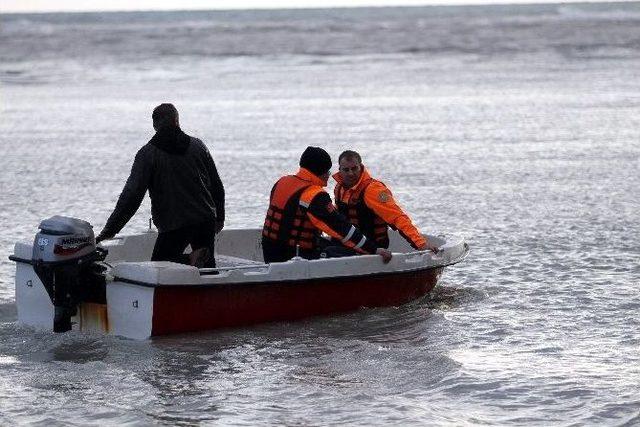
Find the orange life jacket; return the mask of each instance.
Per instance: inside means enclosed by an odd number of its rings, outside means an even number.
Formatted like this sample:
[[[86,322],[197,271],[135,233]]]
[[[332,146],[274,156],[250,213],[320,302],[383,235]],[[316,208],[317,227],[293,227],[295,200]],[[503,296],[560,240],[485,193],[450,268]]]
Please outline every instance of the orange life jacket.
[[[263,229],[263,236],[271,240],[295,248],[298,244],[302,250],[310,250],[315,248],[320,233],[309,219],[306,213],[309,203],[318,192],[323,191],[322,188],[296,175],[288,175],[279,179],[274,186],[271,195],[270,202]],[[306,191],[309,187],[317,187],[317,191]],[[304,192],[308,200],[300,200]]]
[[[335,199],[337,207],[340,213],[346,216],[351,223],[360,229],[366,237],[374,240],[378,247],[388,248],[389,244],[389,238],[388,231],[389,225],[364,203],[364,193],[366,189],[374,180],[367,174],[357,185],[348,201],[343,200],[346,189],[338,182],[334,190]]]

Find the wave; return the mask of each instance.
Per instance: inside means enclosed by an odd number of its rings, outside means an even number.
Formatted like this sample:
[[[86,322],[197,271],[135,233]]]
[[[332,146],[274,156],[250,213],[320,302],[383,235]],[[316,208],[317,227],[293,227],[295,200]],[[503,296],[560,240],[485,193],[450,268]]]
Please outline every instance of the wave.
[[[6,15],[0,30],[0,82],[11,85],[31,85],[88,79],[92,81],[121,78],[123,72],[141,79],[153,77],[145,74],[144,67],[178,70],[172,81],[192,78],[211,60],[220,62],[247,59],[273,63],[292,61],[288,65],[317,65],[386,60],[404,60],[413,56],[439,60],[481,61],[499,58],[542,63],[559,56],[572,60],[640,59],[640,4],[616,4],[610,5],[597,4],[395,8],[328,10],[213,12],[209,11],[20,15]]]
[[[0,42],[3,46],[2,59],[37,58],[78,58],[96,56],[126,58],[136,55],[148,56],[156,51],[159,57],[166,55],[226,56],[233,55],[324,54],[421,53],[436,54],[456,52],[493,52],[535,48],[544,49],[555,43],[574,43],[574,33],[566,30],[573,20],[592,21],[588,27],[578,29],[580,41],[592,34],[595,38],[614,41],[627,37],[623,42],[636,42],[640,4],[616,4],[538,5],[505,5],[483,6],[352,9],[337,11],[328,10],[215,12],[209,11],[18,15],[5,15],[0,30]],[[622,29],[609,28],[611,19]]]
[[[591,19],[616,20],[640,20],[640,3],[634,2],[628,2],[626,3],[606,3],[584,4],[561,4],[557,6],[557,14],[562,17],[568,18]]]

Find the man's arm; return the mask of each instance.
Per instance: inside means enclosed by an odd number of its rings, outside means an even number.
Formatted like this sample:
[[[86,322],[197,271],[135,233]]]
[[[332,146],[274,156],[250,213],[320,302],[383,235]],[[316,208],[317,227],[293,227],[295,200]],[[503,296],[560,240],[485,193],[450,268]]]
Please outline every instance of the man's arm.
[[[391,192],[385,185],[378,181],[374,181],[366,188],[364,196],[365,204],[386,222],[399,231],[400,234],[410,243],[413,248],[420,250],[433,249],[428,243],[415,226],[409,217],[395,201]]]
[[[115,208],[102,231],[96,238],[97,242],[113,237],[121,230],[135,213],[141,204],[148,187],[150,180],[151,173],[150,162],[143,150],[139,150],[135,158],[130,174],[116,204]]]
[[[214,201],[216,210],[216,233],[222,230],[225,219],[225,191],[214,161],[210,153],[205,147],[207,158],[208,172],[210,177],[211,183],[210,191]]]
[[[368,239],[354,226],[349,223],[344,216],[339,213],[333,204],[328,193],[323,191],[317,194],[312,200],[307,210],[307,214],[312,223],[319,229],[334,238],[342,242],[342,244],[357,251],[358,252],[372,254],[376,253],[377,247],[373,241]]]

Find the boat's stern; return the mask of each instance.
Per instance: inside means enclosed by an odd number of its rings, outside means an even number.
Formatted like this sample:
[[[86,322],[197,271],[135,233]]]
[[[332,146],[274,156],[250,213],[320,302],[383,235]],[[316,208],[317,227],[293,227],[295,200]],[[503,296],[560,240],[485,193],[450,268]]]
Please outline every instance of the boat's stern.
[[[50,297],[41,280],[35,272],[31,261],[32,245],[23,243],[17,243],[14,249],[14,253],[11,258],[16,262],[15,289],[15,297],[19,324],[30,326],[37,329],[53,331],[54,307]]]
[[[50,331],[54,330],[55,309],[50,296],[44,284],[34,269],[30,256],[32,249],[32,245],[24,243],[16,243],[14,253],[10,258],[16,262],[15,289],[15,298],[19,324],[37,329]],[[90,302],[79,302],[74,315],[70,317],[71,329],[91,332],[108,333],[110,329],[108,320],[106,303]]]
[[[98,306],[105,306],[106,267],[100,263],[107,256],[107,251],[97,247],[92,227],[88,222],[75,218],[60,216],[54,216],[41,222],[33,244],[17,243],[10,259],[16,262],[15,291],[19,322],[33,327],[61,332],[72,330],[74,325],[82,327],[78,319],[84,317],[91,320],[87,325],[107,327],[108,322],[100,322],[100,317],[104,318],[105,309]]]

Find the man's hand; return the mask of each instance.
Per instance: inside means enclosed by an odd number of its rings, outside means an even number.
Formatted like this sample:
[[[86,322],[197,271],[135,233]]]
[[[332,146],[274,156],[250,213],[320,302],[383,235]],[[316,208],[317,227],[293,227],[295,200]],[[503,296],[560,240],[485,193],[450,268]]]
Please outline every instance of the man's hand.
[[[100,243],[101,241],[108,240],[114,237],[115,236],[107,236],[100,233],[96,238],[96,244]]]
[[[389,262],[392,258],[392,254],[391,251],[388,250],[383,248],[378,248],[375,253],[383,257],[383,261],[385,264]]]
[[[215,224],[215,234],[217,234],[221,232],[224,227],[224,221],[216,221]]]
[[[434,253],[437,254],[439,250],[438,246],[435,245],[427,241],[423,246],[418,249],[422,251],[430,250]]]

